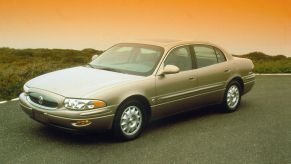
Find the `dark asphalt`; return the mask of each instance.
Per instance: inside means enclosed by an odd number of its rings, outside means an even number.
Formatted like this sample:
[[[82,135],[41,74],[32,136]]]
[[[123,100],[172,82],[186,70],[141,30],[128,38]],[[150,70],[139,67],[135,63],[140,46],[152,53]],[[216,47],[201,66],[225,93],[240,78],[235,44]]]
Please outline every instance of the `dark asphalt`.
[[[121,143],[115,142],[109,134],[73,134],[46,127],[28,118],[20,109],[17,102],[9,102],[5,104],[0,104],[0,164],[35,163],[149,163],[219,163],[223,164],[230,163],[240,164],[241,163],[284,164],[291,163],[291,76],[257,76],[256,84],[252,91],[243,97],[239,111],[228,114],[217,112],[217,107],[210,107],[174,116],[151,123],[140,138],[133,141]]]

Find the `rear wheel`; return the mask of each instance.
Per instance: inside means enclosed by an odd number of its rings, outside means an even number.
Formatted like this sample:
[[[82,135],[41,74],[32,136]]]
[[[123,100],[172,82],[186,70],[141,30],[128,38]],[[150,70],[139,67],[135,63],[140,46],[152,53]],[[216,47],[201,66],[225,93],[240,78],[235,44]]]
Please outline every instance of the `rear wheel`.
[[[146,109],[143,104],[137,101],[133,100],[129,100],[122,104],[119,108],[116,114],[116,116],[114,122],[113,129],[115,137],[120,140],[131,140],[136,138],[140,135],[144,128],[146,121],[146,114],[145,109]]]
[[[231,81],[228,85],[224,96],[223,105],[222,103],[225,112],[233,112],[237,110],[239,105],[240,105],[241,95],[241,88],[240,84],[236,81]]]

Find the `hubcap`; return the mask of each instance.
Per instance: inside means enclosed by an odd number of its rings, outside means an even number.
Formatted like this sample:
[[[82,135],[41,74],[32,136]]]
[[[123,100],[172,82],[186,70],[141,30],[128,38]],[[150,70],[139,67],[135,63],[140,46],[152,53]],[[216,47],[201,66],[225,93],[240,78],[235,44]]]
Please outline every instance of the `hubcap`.
[[[239,89],[236,85],[232,85],[228,90],[227,95],[227,104],[230,109],[235,109],[235,108],[237,105],[239,101],[239,98],[240,94]]]
[[[120,126],[123,133],[127,135],[133,135],[139,130],[141,126],[142,120],[141,110],[136,106],[130,106],[126,108],[122,114],[120,122]]]

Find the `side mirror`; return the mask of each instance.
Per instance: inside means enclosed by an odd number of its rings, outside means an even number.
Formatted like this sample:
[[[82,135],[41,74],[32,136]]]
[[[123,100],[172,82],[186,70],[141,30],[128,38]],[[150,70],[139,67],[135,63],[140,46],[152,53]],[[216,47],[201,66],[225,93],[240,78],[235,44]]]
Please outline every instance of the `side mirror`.
[[[96,59],[96,57],[97,59],[99,55],[93,55],[91,59],[92,61]]]
[[[166,65],[159,75],[172,74],[178,73],[180,70],[177,66],[173,65]]]

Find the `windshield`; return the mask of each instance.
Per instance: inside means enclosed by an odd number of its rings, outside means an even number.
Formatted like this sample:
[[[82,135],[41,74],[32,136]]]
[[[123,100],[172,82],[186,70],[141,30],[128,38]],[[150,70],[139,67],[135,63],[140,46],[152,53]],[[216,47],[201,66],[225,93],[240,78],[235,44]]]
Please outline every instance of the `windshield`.
[[[118,44],[112,47],[99,56],[99,57],[91,62],[90,65],[98,69],[102,69],[111,71],[124,73],[138,75],[147,76],[152,74],[158,63],[164,51],[162,47],[150,45],[130,43],[121,43],[123,44]]]

